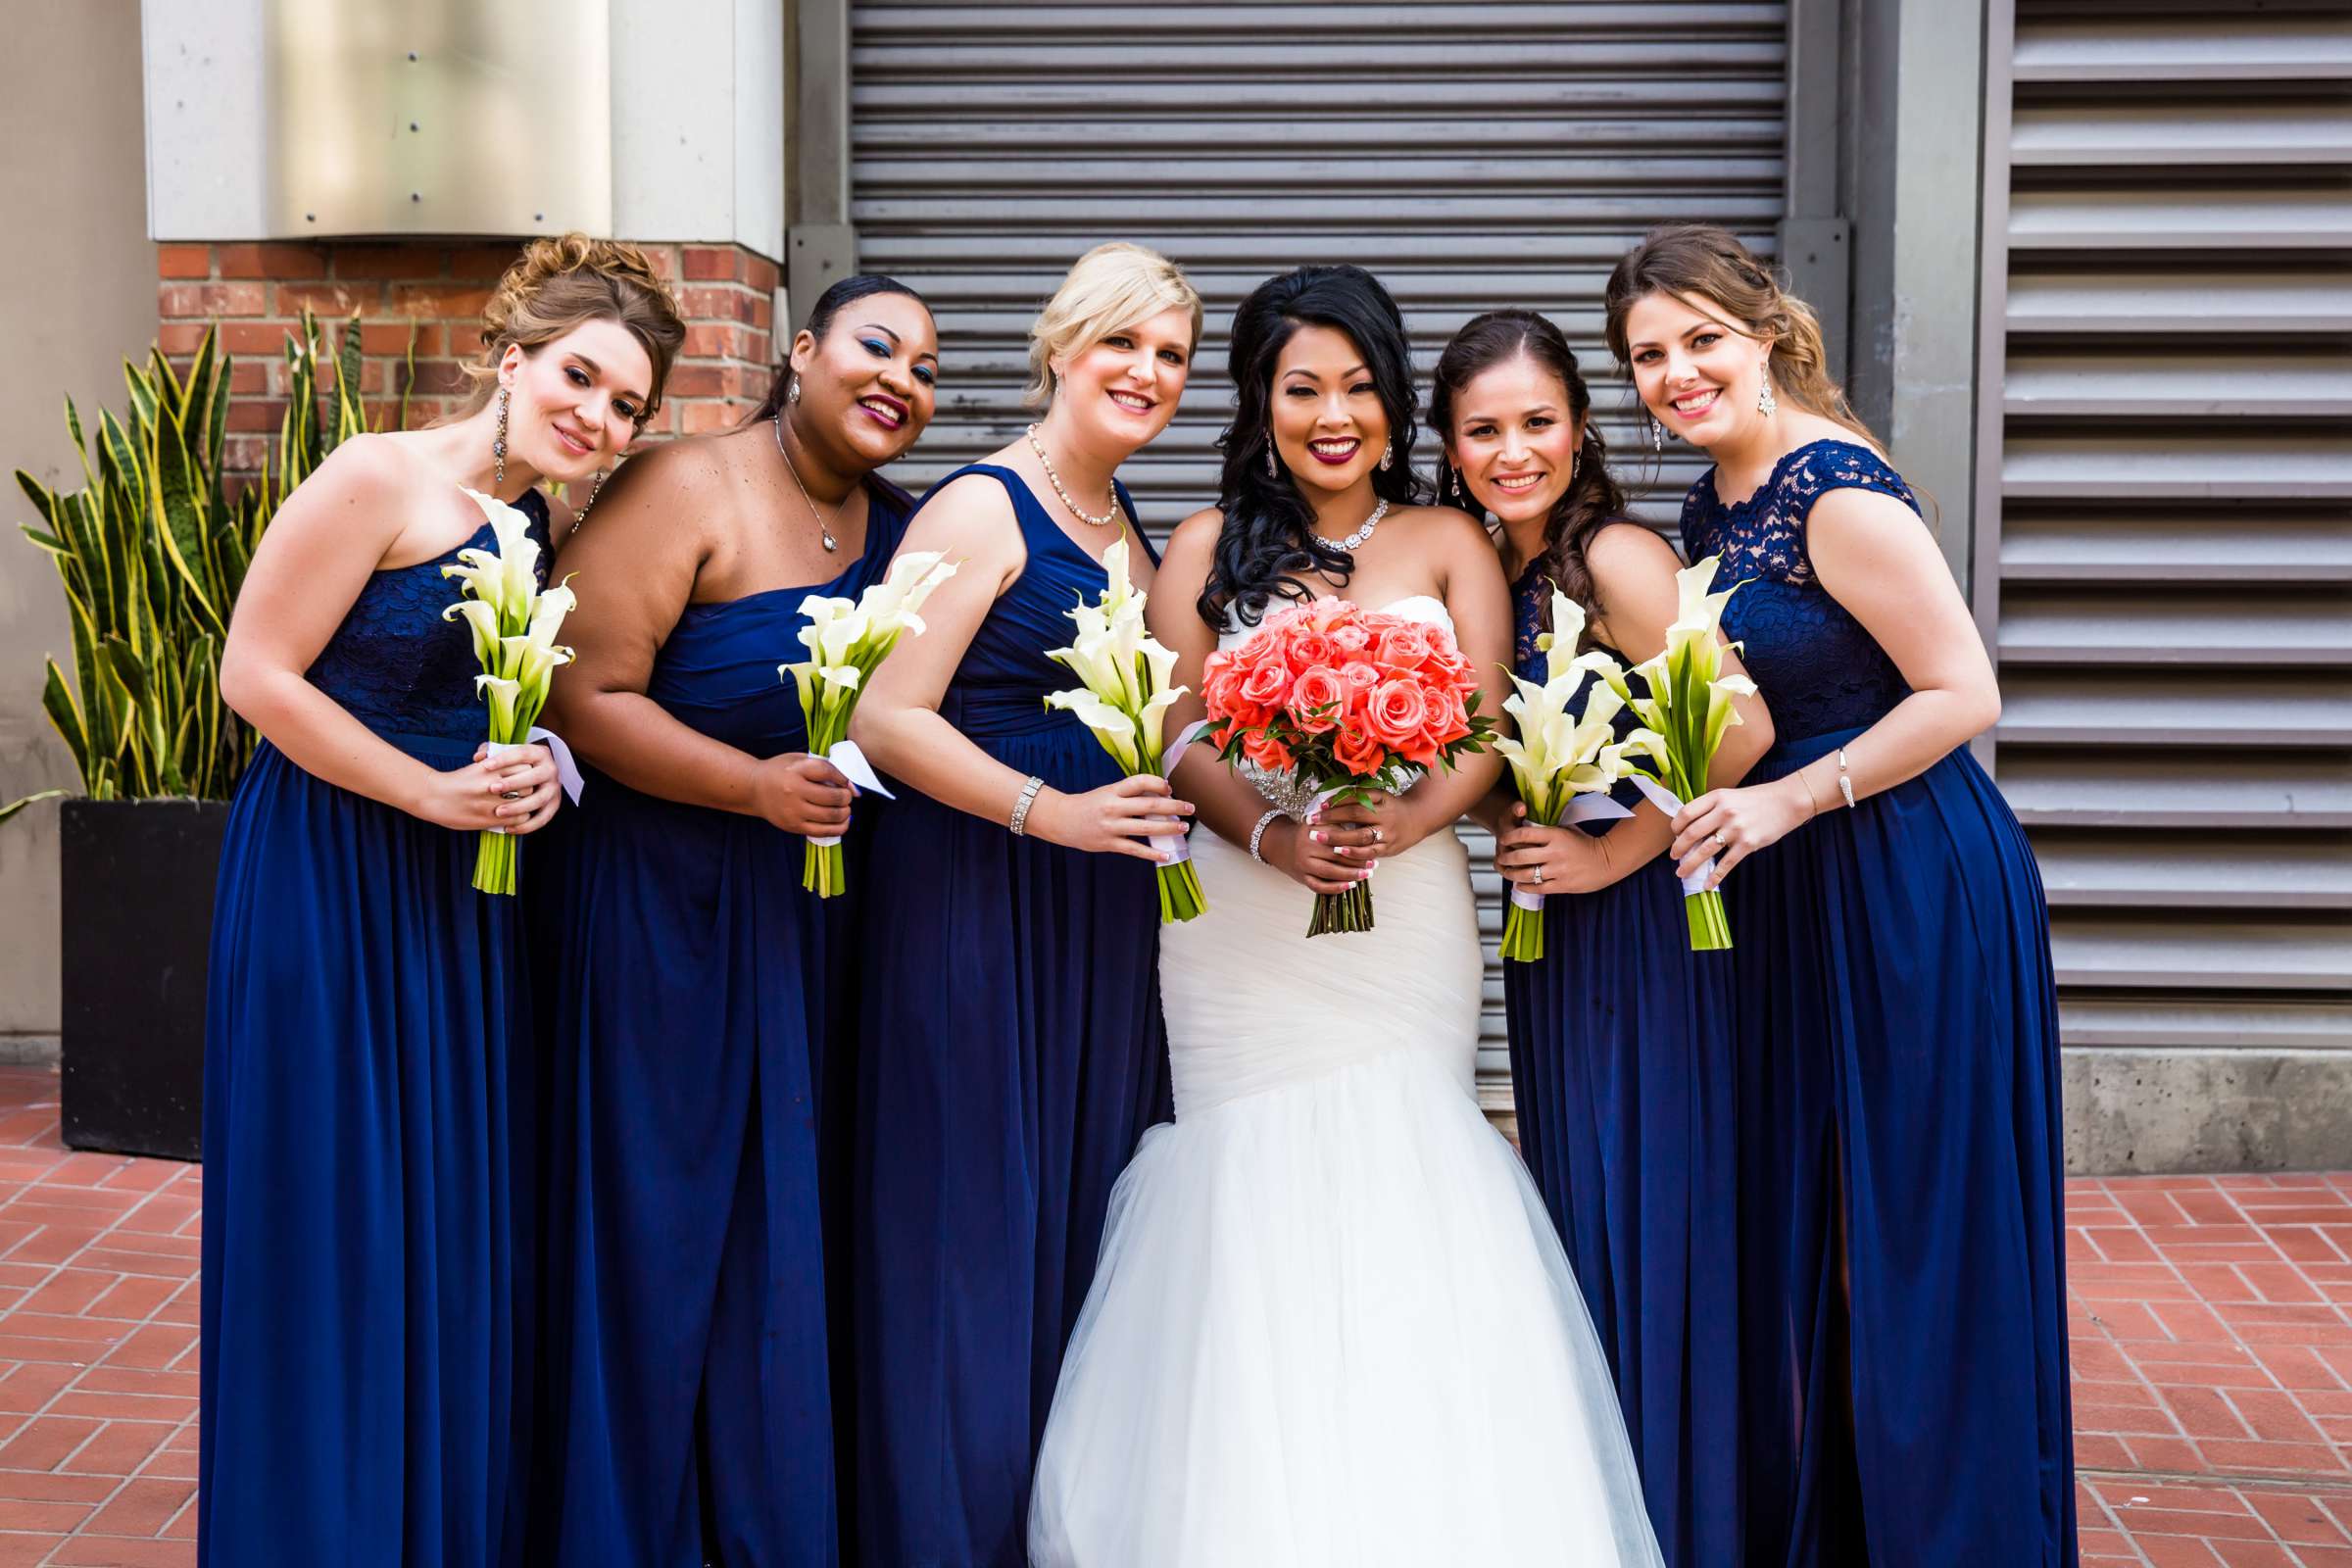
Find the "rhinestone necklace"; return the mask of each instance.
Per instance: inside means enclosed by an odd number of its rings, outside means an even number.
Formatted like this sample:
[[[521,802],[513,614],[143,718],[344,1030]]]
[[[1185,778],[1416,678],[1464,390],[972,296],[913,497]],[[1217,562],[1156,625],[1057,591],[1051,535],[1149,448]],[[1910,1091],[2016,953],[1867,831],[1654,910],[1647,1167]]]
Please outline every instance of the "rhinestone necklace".
[[[1110,526],[1119,519],[1115,488],[1112,493],[1112,508],[1100,515],[1092,514],[1078,505],[1064,486],[1054,464],[1038,436],[1038,425],[1032,423],[1027,428],[1027,440],[1040,460],[1050,483],[1067,510],[1082,522],[1098,528]]]
[[[845,496],[844,501],[835,507],[832,516],[828,518],[818,511],[797,472],[786,449],[783,432],[783,416],[781,413],[772,416],[777,450],[811,514],[819,523],[822,546],[827,553],[837,553],[839,546],[832,529],[832,522],[837,520],[849,498]]]
[[[1378,525],[1390,509],[1389,500],[1381,498],[1370,515],[1355,531],[1337,541],[1324,540],[1343,552],[1353,553],[1369,541]]]

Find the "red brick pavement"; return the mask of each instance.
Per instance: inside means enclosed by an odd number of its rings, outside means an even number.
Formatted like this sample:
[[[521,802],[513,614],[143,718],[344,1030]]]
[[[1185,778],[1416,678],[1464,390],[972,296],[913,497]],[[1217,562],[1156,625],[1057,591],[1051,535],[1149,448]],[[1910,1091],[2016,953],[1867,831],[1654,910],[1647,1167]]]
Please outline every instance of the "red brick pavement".
[[[2077,1434],[2084,1568],[2352,1568],[2352,1173],[2074,1180],[2068,1194]],[[40,1069],[0,1067],[0,1567],[180,1568],[193,1563],[199,1172],[193,1166],[64,1151],[57,1138],[56,1076]]]

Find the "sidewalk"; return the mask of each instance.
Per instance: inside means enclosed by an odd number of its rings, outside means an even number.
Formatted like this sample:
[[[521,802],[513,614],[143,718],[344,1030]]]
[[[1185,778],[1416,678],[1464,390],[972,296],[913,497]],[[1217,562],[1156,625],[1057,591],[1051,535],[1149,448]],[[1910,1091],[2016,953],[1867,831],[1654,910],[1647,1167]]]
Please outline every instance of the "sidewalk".
[[[2080,1179],[2069,1185],[2072,1323],[2084,1568],[2352,1568],[2352,1173],[2320,1176]],[[108,1568],[183,1568],[193,1564],[199,1171],[170,1162],[64,1152],[56,1137],[56,1077],[44,1069],[0,1067],[0,1568],[46,1564]]]

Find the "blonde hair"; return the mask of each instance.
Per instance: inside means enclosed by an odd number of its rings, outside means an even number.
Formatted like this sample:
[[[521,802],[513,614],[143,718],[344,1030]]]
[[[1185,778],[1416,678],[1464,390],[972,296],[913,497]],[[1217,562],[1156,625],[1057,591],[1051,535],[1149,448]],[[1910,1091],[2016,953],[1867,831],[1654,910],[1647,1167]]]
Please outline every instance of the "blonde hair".
[[[1177,265],[1147,247],[1127,242],[1109,242],[1093,248],[1079,258],[1030,328],[1030,377],[1023,402],[1035,408],[1051,400],[1054,378],[1051,362],[1080,353],[1112,334],[1133,327],[1170,309],[1188,309],[1192,318],[1192,347],[1197,349],[1204,318],[1201,298]]]
[[[474,385],[464,412],[475,412],[489,400],[497,383],[498,367],[509,345],[532,352],[591,320],[611,320],[630,332],[647,352],[654,372],[647,403],[636,420],[640,426],[660,408],[665,379],[686,335],[678,302],[645,251],[635,244],[570,233],[532,240],[500,278],[481,319],[482,354],[460,368]]]
[[[1735,235],[1713,225],[1690,224],[1656,228],[1617,264],[1605,289],[1605,340],[1622,368],[1631,370],[1626,321],[1631,309],[1640,299],[1655,294],[1703,299],[1721,308],[1731,322],[1751,337],[1770,341],[1769,365],[1775,395],[1850,430],[1874,447],[1882,445],[1854,410],[1828,368],[1826,349],[1817,317],[1804,302],[1784,290],[1771,269],[1754,257]]]

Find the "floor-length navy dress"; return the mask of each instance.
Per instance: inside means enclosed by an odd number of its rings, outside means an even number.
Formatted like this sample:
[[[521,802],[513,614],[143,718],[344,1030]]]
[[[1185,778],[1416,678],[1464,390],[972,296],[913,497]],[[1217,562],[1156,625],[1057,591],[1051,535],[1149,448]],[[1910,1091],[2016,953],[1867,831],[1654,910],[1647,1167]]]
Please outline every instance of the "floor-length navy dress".
[[[1504,964],[1512,1082],[1522,1152],[1558,1229],[1610,1366],[1663,1560],[1673,1568],[1717,1568],[1742,1562],[1738,1362],[1737,1155],[1731,1037],[1732,970],[1728,955],[1691,953],[1682,895],[1671,861],[1663,856],[1598,892],[1545,898],[1544,958]],[[1536,649],[1541,610],[1552,588],[1531,571],[1517,585],[1515,662],[1520,677],[1542,682],[1549,657]],[[1619,804],[1635,808],[1641,797],[1622,786]]]
[[[1750,1562],[1803,1568],[2073,1565],[2076,1555],[2063,1265],[2058,1034],[2045,901],[2034,858],[2015,815],[1964,747],[1901,785],[1821,814],[1748,859],[1724,882],[1735,956],[1741,1142],[1741,1298]],[[1867,447],[1825,439],[1788,453],[1748,501],[1724,505],[1708,472],[1687,498],[1682,536],[1689,557],[1722,556],[1721,582],[1743,580],[1723,618],[1775,719],[1777,741],[1750,780],[1778,778],[1854,740],[1909,693],[1890,658],[1815,578],[1805,542],[1810,508],[1830,490],[1859,487],[1918,505],[1900,476]]]
[[[846,955],[848,906],[863,888],[827,902],[803,889],[805,840],[756,817],[659,799],[591,770],[579,808],[548,846],[550,870],[532,903],[551,1087],[548,1281],[550,1360],[531,1539],[534,1560],[576,1568],[825,1568],[839,1556],[817,1092],[840,995],[832,972]],[[865,548],[833,580],[688,606],[657,653],[645,694],[681,723],[760,758],[808,748],[798,691],[777,666],[803,658],[801,603],[811,594],[855,598],[883,574],[905,529],[906,497],[871,482]],[[595,585],[581,580],[584,614]]]
[[[526,1083],[529,1027],[515,900],[472,890],[478,834],[446,829],[318,779],[265,742],[239,784],[225,829],[213,926],[206,1064],[199,1556],[213,1566],[327,1562],[351,1568],[466,1568],[519,1560],[518,1489],[529,1401],[534,1099]],[[466,764],[488,732],[469,631],[441,613],[460,594],[441,574],[456,549],[431,562],[372,573],[307,677],[380,737],[438,769]],[[518,502],[545,552],[546,511],[535,492]],[[492,546],[487,522],[466,544]],[[526,841],[520,876],[537,864]]]
[[[1165,1108],[1165,1046],[1155,978],[1158,909],[1152,863],[1136,858],[1064,849],[905,791],[878,828],[874,857],[886,870],[863,906],[858,1167],[855,1248],[860,1467],[857,1482],[862,1561],[894,1568],[1023,1564],[1031,1473],[1066,1341],[1091,1284],[1109,1194],[1148,1124]],[[1044,651],[1072,641],[1071,607],[1103,591],[1104,569],[1056,526],[1016,472],[980,465],[948,477],[984,473],[1006,487],[1028,555],[1021,574],[993,605],[945,693],[939,711],[991,757],[1073,794],[1116,781],[1117,765],[1073,715],[1046,708],[1044,694],[1075,683]]]

